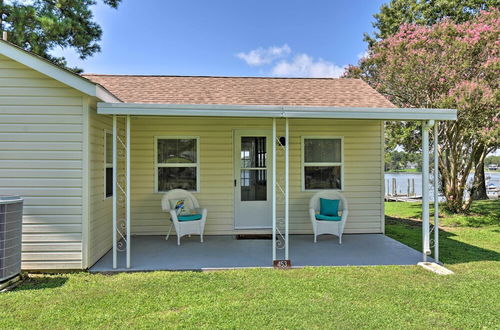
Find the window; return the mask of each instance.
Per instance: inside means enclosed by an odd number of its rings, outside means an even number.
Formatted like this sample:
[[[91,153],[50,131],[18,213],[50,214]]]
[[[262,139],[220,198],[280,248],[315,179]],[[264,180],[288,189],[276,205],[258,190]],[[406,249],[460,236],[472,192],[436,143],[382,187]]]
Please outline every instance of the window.
[[[343,140],[339,137],[305,137],[302,139],[303,185],[303,190],[343,190]]]
[[[104,193],[106,198],[113,196],[113,136],[111,132],[105,131],[105,141],[104,146],[105,144],[104,152],[105,174],[105,189]]]
[[[199,157],[198,153],[199,147],[199,139],[196,137],[160,137],[155,140],[156,154],[156,167],[155,171],[156,189],[157,192],[164,192],[169,190],[178,188],[190,191],[198,191],[199,183]]]

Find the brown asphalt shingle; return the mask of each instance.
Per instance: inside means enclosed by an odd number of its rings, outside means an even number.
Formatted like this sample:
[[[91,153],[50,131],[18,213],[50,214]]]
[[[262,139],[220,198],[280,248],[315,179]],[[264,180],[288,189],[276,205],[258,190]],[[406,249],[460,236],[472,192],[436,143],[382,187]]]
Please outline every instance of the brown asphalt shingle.
[[[213,77],[191,76],[160,76],[84,74],[83,77],[103,86],[124,102],[133,103],[195,104],[263,105],[313,106],[364,107],[396,107],[384,97],[360,79],[306,78],[271,78],[249,77]]]

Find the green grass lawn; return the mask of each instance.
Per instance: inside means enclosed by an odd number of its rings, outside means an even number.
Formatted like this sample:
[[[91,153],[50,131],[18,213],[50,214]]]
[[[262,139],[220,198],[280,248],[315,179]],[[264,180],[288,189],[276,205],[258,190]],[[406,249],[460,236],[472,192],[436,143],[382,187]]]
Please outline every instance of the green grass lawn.
[[[440,206],[440,226],[449,227],[473,227],[496,226],[500,226],[500,200],[488,200],[486,201],[477,201],[473,203],[470,210],[470,214],[466,215],[453,215],[446,212]],[[387,202],[385,205],[385,213],[387,217],[399,219],[420,219],[422,207],[420,203],[394,202]],[[431,218],[433,220],[434,208],[433,204],[430,204],[430,210]]]
[[[459,265],[459,270],[471,265],[475,266],[474,262],[493,261],[493,267],[500,273],[500,229],[500,200],[474,201],[469,215],[452,215],[440,210],[440,260],[454,270],[455,264]],[[422,243],[422,231],[420,219],[421,213],[421,203],[392,202],[385,203],[386,225],[386,234],[420,251]],[[431,207],[431,215],[435,209]]]
[[[480,219],[455,221],[450,215],[444,215],[443,223],[448,225],[441,235],[441,260],[457,274],[450,276],[439,276],[416,266],[346,267],[324,267],[287,270],[257,269],[211,272],[159,272],[111,275],[92,275],[85,273],[50,275],[31,275],[29,280],[16,290],[0,295],[0,328],[92,328],[99,327],[120,328],[127,327],[142,328],[165,327],[194,328],[417,328],[499,328],[500,321],[500,225],[489,213],[498,211],[499,201],[475,205],[477,212],[470,217]],[[419,223],[413,220],[418,214],[418,206],[411,203],[387,203],[387,234],[415,248],[420,248],[421,230]]]

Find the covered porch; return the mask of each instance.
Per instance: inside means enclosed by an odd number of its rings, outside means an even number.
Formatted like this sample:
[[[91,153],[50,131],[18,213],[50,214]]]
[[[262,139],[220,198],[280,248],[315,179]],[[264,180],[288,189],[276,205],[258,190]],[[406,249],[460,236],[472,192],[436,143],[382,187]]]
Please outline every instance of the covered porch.
[[[171,238],[166,241],[164,236],[133,236],[133,245],[131,251],[133,266],[130,270],[137,271],[167,270],[171,271],[186,270],[196,271],[259,267],[272,267],[269,254],[272,247],[272,240],[258,239],[237,239],[233,236],[207,236],[204,243],[200,243],[198,237],[194,236],[184,239],[181,246],[177,246],[175,240]],[[289,257],[293,262],[292,267],[297,268],[309,266],[363,266],[386,265],[414,265],[422,260],[421,253],[393,239],[382,234],[352,234],[344,236],[342,244],[338,244],[337,239],[331,236],[320,236],[317,243],[313,243],[312,235],[290,235],[289,240],[290,246]],[[113,261],[112,250],[105,255],[89,271],[94,272],[120,272],[129,270],[126,266],[126,252],[118,252],[117,268],[113,268]]]
[[[194,270],[249,267],[267,267],[289,265],[293,267],[316,266],[373,265],[413,265],[420,261],[426,261],[431,252],[431,235],[435,236],[434,255],[438,256],[438,232],[430,230],[429,195],[424,189],[423,202],[422,252],[418,252],[390,238],[383,235],[383,120],[414,120],[422,122],[423,150],[423,182],[429,183],[429,133],[436,121],[456,119],[455,110],[419,109],[274,106],[175,105],[155,104],[120,104],[100,103],[97,109],[98,114],[111,115],[113,119],[113,246],[90,270],[95,272],[165,270]],[[205,243],[200,243],[198,236],[184,237],[179,247],[173,239],[165,241],[163,232],[148,232],[139,228],[134,232],[134,203],[147,212],[153,207],[159,207],[158,201],[140,200],[133,194],[134,184],[142,189],[145,181],[134,180],[134,161],[154,164],[156,156],[151,152],[143,152],[150,142],[155,141],[155,149],[159,135],[170,127],[160,124],[167,119],[174,121],[180,118],[185,122],[183,129],[195,130],[201,137],[191,138],[201,144],[206,143],[225,150],[221,157],[234,162],[233,129],[257,124],[267,127],[268,154],[272,159],[266,168],[269,174],[267,201],[269,226],[250,233],[270,234],[271,239],[237,240],[234,235],[249,229],[237,228],[235,215],[230,208],[227,216],[233,229],[221,235],[217,232],[205,236]],[[341,140],[342,158],[344,153],[343,138],[349,146],[345,155],[345,185],[344,180],[344,160],[341,168],[342,181],[337,189],[347,196],[348,200],[357,200],[352,205],[356,210],[349,217],[363,223],[363,219],[372,219],[377,229],[352,226],[340,245],[337,239],[330,236],[320,237],[318,243],[313,243],[312,235],[299,235],[308,233],[307,202],[314,192],[300,187],[302,165],[300,159],[303,150],[300,146],[301,139],[316,132],[322,136],[332,136],[331,130]],[[205,126],[216,123],[227,122],[224,134],[231,138],[212,144],[210,137],[204,138]],[[373,155],[372,165],[360,166],[359,150]],[[233,199],[232,175],[223,178],[230,180],[224,200]],[[374,132],[376,139],[359,139],[364,130]],[[151,191],[146,194],[158,200],[161,191],[156,183],[153,196]],[[220,170],[215,168],[204,178],[219,178]],[[118,164],[119,146],[123,149],[124,166]],[[203,165],[208,154],[201,152],[201,172],[208,170]],[[212,197],[210,193],[204,195],[193,185],[193,191],[207,200]],[[368,192],[362,186],[370,181],[376,189]],[[290,221],[290,213],[302,227],[292,227]],[[375,170],[368,174],[375,178],[360,179],[368,169]],[[123,136],[119,134],[118,121],[123,120]],[[224,162],[226,168],[232,173],[234,164]],[[134,145],[134,137],[146,142]],[[436,190],[438,179],[435,171],[434,181]],[[119,207],[124,209],[123,218],[119,214]],[[238,119],[238,125],[233,127],[232,120]],[[210,217],[210,204],[203,205],[203,200],[201,205],[208,208]],[[188,126],[197,121],[199,126]],[[438,152],[435,142],[434,155]],[[237,187],[236,175],[233,186]],[[437,206],[435,222],[437,226]],[[207,182],[214,185],[213,179]],[[151,126],[156,130],[149,132]],[[134,134],[134,127],[139,127]]]

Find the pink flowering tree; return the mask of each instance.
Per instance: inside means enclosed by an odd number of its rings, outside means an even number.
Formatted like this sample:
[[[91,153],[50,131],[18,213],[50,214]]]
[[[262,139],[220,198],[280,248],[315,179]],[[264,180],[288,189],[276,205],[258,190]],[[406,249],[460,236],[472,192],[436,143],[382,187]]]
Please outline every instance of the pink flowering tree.
[[[411,24],[403,24],[397,33],[373,45],[367,57],[361,60],[358,66],[348,67],[344,76],[362,78],[397,105],[403,107],[444,108],[453,108],[458,110],[458,120],[453,122],[439,122],[439,167],[441,175],[441,187],[447,201],[447,208],[454,212],[468,212],[472,199],[464,201],[468,177],[474,171],[478,174],[484,165],[484,158],[490,152],[499,147],[500,85],[500,11],[493,10],[489,12],[482,12],[474,19],[458,24],[446,19],[431,26],[422,26]],[[409,152],[419,150],[420,130],[416,123],[389,123],[387,134],[393,138],[389,141],[403,145]]]

